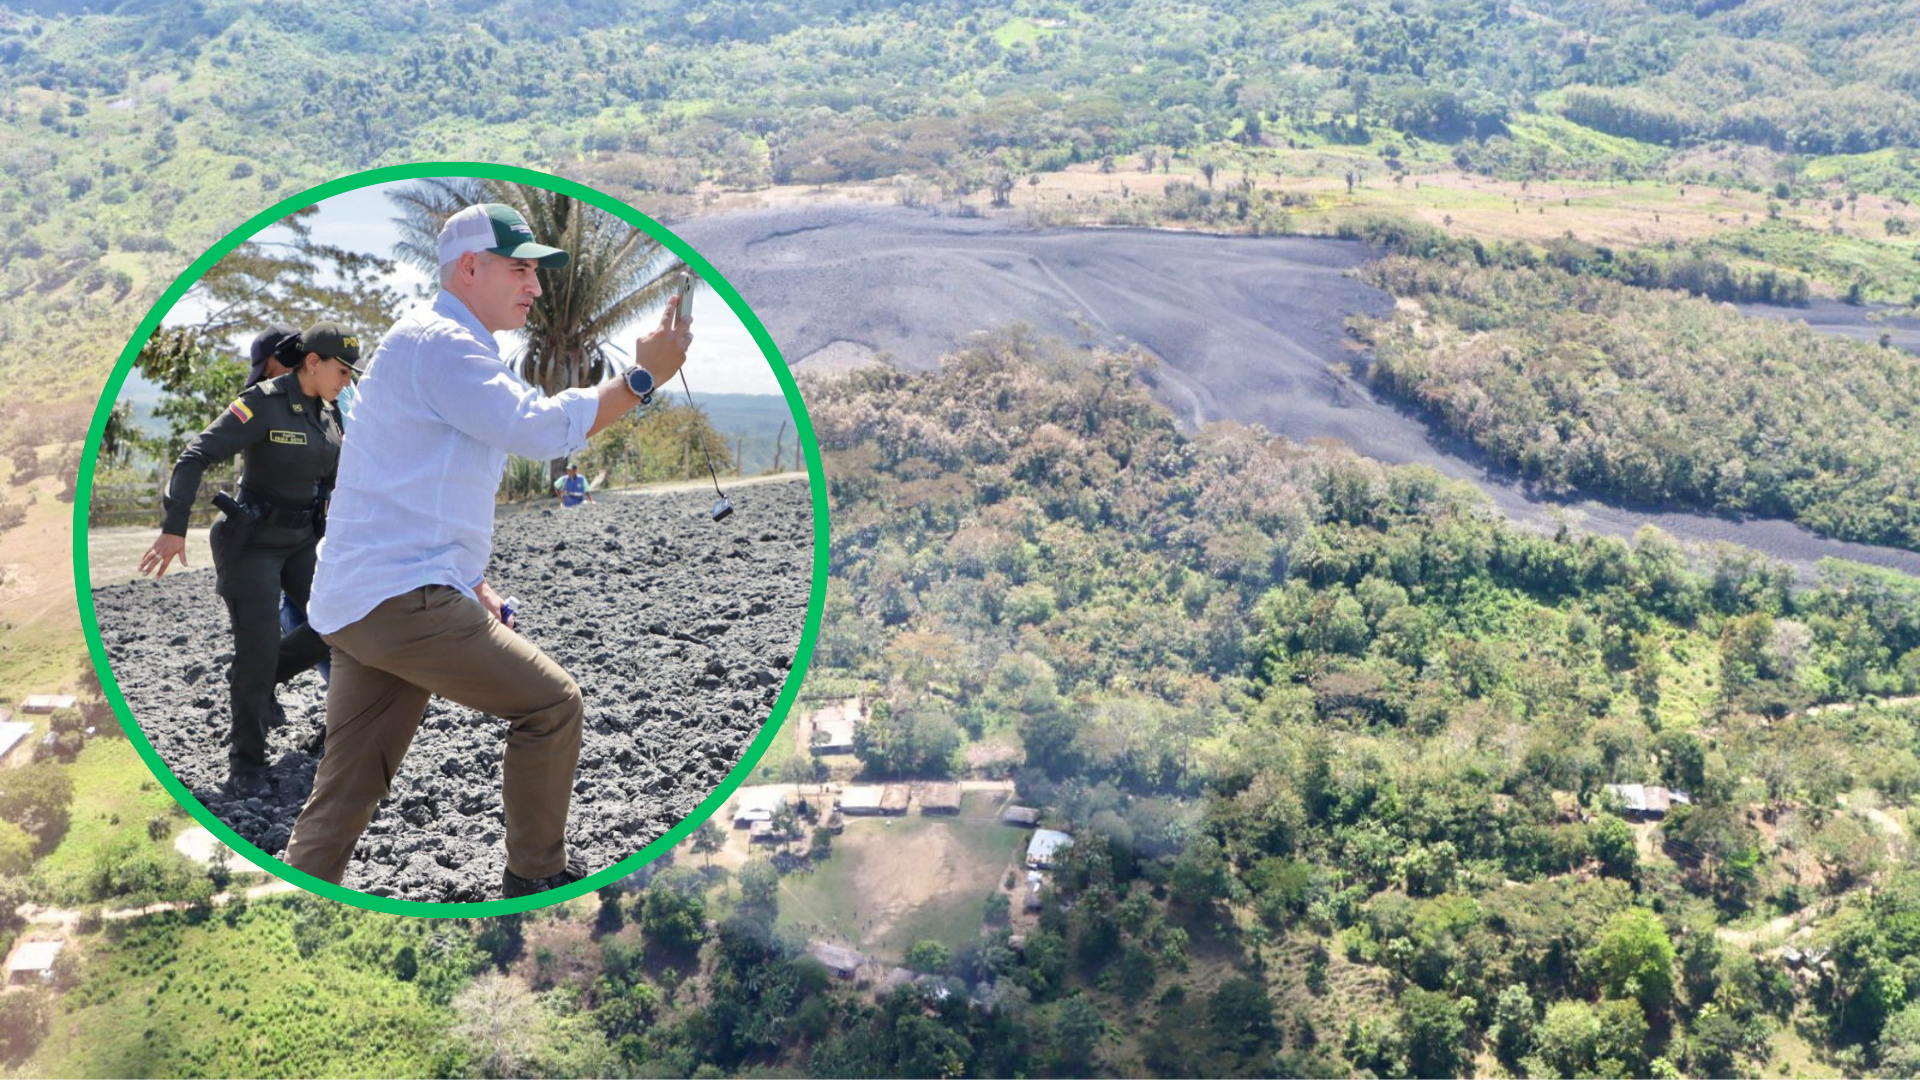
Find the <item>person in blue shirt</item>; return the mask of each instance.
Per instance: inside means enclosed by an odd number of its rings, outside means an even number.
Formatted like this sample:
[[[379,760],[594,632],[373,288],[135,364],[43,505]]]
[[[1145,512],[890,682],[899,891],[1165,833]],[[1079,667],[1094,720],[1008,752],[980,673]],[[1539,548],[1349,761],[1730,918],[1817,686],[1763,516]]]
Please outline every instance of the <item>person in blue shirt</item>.
[[[344,445],[308,611],[311,626],[334,650],[325,751],[285,852],[287,864],[326,882],[341,884],[359,840],[390,788],[433,695],[507,721],[501,782],[505,850],[502,892],[509,897],[529,895],[580,880],[589,871],[566,844],[565,829],[582,740],[585,699],[572,677],[502,617],[502,597],[486,580],[495,516],[495,496],[509,454],[537,460],[571,456],[586,447],[588,438],[644,403],[683,366],[692,334],[670,299],[658,328],[635,343],[635,368],[596,386],[545,394],[519,377],[502,356],[494,334],[522,328],[542,291],[540,273],[566,267],[569,253],[537,243],[523,216],[503,204],[479,204],[451,215],[438,237],[441,291],[431,302],[403,316],[380,341],[353,406],[354,438]]]
[[[579,475],[577,466],[569,462],[565,475],[554,482],[556,497],[564,507],[570,507],[593,501],[589,483],[585,477]]]

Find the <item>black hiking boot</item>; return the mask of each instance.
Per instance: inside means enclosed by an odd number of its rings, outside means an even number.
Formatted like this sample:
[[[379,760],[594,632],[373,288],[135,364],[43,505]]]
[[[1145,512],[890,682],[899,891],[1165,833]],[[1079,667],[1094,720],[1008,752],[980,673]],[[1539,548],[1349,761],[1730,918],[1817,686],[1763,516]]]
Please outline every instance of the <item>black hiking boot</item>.
[[[518,876],[509,869],[503,869],[503,896],[509,899],[528,896],[564,886],[580,880],[589,875],[583,860],[576,854],[570,852],[564,869],[557,874],[535,879],[529,879]]]
[[[271,783],[265,770],[257,768],[239,767],[232,770],[222,787],[232,797],[240,800],[267,796],[271,790]]]

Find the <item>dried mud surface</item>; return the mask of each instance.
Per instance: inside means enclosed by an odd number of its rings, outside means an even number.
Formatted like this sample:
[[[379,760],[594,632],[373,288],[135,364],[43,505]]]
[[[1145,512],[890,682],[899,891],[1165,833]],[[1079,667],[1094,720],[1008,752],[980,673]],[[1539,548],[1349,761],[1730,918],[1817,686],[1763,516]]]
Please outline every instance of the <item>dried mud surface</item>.
[[[569,842],[594,871],[625,858],[676,825],[716,788],[762,730],[788,677],[801,639],[811,582],[814,515],[804,479],[729,486],[736,513],[719,524],[709,520],[712,492],[600,493],[594,503],[564,511],[551,506],[501,512],[488,578],[500,592],[523,600],[518,628],[576,678],[585,697],[585,732],[569,822]],[[311,671],[279,689],[289,721],[270,735],[272,793],[266,798],[235,800],[223,792],[230,718],[226,674],[232,650],[228,619],[208,569],[95,590],[102,639],[129,708],[160,756],[203,804],[250,842],[279,857],[310,788],[317,760],[301,747],[324,724],[324,689]],[[358,847],[344,883],[348,888],[415,901],[467,902],[497,899],[505,860],[500,783],[506,722],[435,698],[392,788]]]

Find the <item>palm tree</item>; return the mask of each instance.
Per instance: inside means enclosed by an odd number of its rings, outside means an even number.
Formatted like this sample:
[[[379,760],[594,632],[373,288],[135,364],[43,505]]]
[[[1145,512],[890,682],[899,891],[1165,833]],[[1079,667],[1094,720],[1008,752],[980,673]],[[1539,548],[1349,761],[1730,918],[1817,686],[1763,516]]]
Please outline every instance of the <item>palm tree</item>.
[[[548,394],[601,382],[608,374],[613,332],[671,294],[675,273],[686,265],[652,237],[608,213],[566,195],[531,186],[481,178],[451,177],[422,180],[387,196],[401,211],[402,240],[395,248],[395,256],[434,274],[438,271],[437,234],[449,215],[478,202],[503,202],[522,213],[538,241],[571,253],[567,268],[541,271],[542,296],[535,302],[525,330],[526,343],[517,360],[521,376]]]

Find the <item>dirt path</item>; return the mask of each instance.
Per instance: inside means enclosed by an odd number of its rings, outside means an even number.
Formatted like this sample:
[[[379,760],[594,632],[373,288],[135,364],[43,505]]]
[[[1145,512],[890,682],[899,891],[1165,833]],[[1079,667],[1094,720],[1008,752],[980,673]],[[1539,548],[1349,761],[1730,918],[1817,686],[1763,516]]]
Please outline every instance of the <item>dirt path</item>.
[[[1786,936],[1805,922],[1811,922],[1813,918],[1804,911],[1778,917],[1769,921],[1759,928],[1748,930],[1729,927],[1717,927],[1714,935],[1723,942],[1742,947],[1749,947],[1759,941]]]
[[[1804,711],[1808,715],[1816,715],[1826,713],[1849,713],[1867,706],[1871,703],[1861,702],[1843,702],[1813,706]],[[1880,699],[1872,705],[1881,708],[1891,708],[1920,703],[1920,695],[1912,695]]]
[[[29,903],[17,908],[15,915],[31,925],[58,925],[71,934],[84,913],[81,909],[65,908],[45,908]],[[100,917],[105,921],[123,921],[165,912],[187,910],[193,905],[185,901],[168,901],[137,907],[100,911]],[[246,889],[238,895],[250,900],[266,896],[297,891],[297,887],[278,878]],[[237,897],[229,891],[215,894],[211,901],[214,907],[225,906]]]

